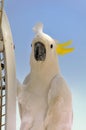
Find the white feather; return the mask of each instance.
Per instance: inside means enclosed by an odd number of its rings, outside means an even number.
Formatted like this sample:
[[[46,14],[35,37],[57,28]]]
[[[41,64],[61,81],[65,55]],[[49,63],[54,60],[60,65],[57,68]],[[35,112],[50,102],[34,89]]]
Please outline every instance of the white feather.
[[[40,39],[43,40],[43,45],[44,43],[47,52],[45,61],[41,61],[39,62],[35,60],[34,56],[34,52],[32,49],[30,65],[31,65],[31,70],[30,74],[26,77],[24,81],[24,85],[22,85],[22,89],[21,92],[18,97],[19,97],[19,104],[21,119],[21,125],[20,130],[71,130],[72,120],[72,100],[70,91],[65,81],[62,77],[60,73],[59,68],[57,56],[55,52],[56,49],[54,44],[55,42],[51,37],[44,33],[42,33],[43,29],[43,24],[41,23],[38,24],[37,23],[33,29],[36,34],[38,34],[38,36],[34,38],[40,41]],[[54,45],[52,49],[51,50],[50,45],[52,44]],[[34,40],[33,45],[35,41]]]
[[[42,33],[43,31],[43,24],[42,23],[38,23],[33,27],[33,31],[37,34],[38,33]]]

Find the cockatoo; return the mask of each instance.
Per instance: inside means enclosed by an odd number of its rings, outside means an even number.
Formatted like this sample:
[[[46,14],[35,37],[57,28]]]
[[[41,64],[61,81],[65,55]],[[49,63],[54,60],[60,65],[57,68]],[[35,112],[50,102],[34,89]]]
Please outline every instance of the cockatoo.
[[[27,75],[22,85],[20,84],[21,85],[18,84],[19,89],[18,90],[18,98],[20,115],[21,119],[21,123],[20,130],[71,130],[72,124],[72,110],[72,95],[67,84],[66,83],[60,72],[57,55],[58,57],[59,53],[61,55],[71,52],[75,49],[73,48],[66,48],[66,46],[70,45],[72,41],[69,41],[63,44],[58,44],[57,41],[52,38],[43,32],[43,24],[40,23],[36,25],[33,29],[35,33],[35,36],[33,40],[31,45],[32,47],[32,51],[30,61],[31,70],[29,75]]]

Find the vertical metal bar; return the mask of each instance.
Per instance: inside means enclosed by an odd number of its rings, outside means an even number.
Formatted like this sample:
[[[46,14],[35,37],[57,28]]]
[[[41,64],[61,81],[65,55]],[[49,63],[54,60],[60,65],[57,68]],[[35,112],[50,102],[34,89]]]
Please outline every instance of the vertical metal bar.
[[[0,52],[0,55],[1,57],[0,57],[0,73],[1,75],[0,76],[1,78],[0,79],[1,83],[0,83],[0,100],[1,100],[1,103],[0,103],[0,130],[6,130],[6,110],[5,109],[6,109],[6,87],[5,87],[5,84],[3,84],[3,75],[5,75],[5,69],[3,73],[2,67],[1,64],[2,64],[2,62],[4,62],[4,52]],[[4,91],[4,94],[3,94]],[[3,59],[3,60],[2,59]],[[4,86],[3,86],[4,85]]]
[[[1,65],[2,61],[1,63],[2,57],[4,61],[3,53],[0,49],[0,97],[1,95],[0,102],[0,130],[2,130],[2,126],[3,124],[2,123],[3,119],[2,121],[3,109],[3,84],[2,73],[2,69]],[[2,44],[3,38],[1,26],[2,22],[3,8],[4,4],[4,0],[0,0],[0,45]],[[1,47],[2,46],[0,46],[0,47]]]
[[[1,119],[2,111],[1,109],[2,103],[1,99],[2,101],[1,89],[1,65],[0,68],[0,130],[1,130],[1,121],[2,123]],[[1,52],[0,54],[0,61],[1,59]]]
[[[5,54],[3,52],[4,65],[4,76],[5,80],[4,83],[5,81],[4,87],[5,85],[4,89],[5,93],[4,92],[5,96],[5,124],[4,127],[5,125],[5,130],[6,130],[6,124],[7,112],[7,91],[6,78],[6,72],[5,59]]]
[[[2,119],[1,114],[2,116],[2,81],[1,80],[3,79],[0,79],[0,95],[1,96],[0,103],[0,130],[1,130]],[[2,77],[1,64],[0,66],[0,78]]]
[[[2,22],[2,27],[3,39],[4,43],[3,41],[4,47],[4,55],[5,61],[4,59],[5,63],[4,62],[5,66],[6,74],[5,72],[6,78],[5,76],[6,80],[5,83],[6,83],[5,87],[6,85],[6,130],[16,130],[16,77],[15,64],[15,60],[14,49],[12,36],[9,23],[6,15],[4,11],[3,13]]]
[[[4,4],[4,0],[0,0],[0,27],[2,22],[3,9]]]
[[[4,65],[5,61],[4,50],[0,50],[0,130],[6,130],[6,83],[4,77],[5,79],[5,70],[6,72],[5,67],[5,63]],[[1,44],[3,44],[3,42],[0,43]]]
[[[1,121],[0,121],[1,123],[0,130],[11,130],[16,130],[16,81],[15,64],[15,58],[13,45],[13,41],[11,32],[9,22],[5,13],[4,11],[3,13],[3,5],[4,1],[2,0],[0,0],[1,5],[0,8],[1,6],[0,15],[0,41],[3,42],[4,49],[4,51],[2,45],[0,48],[2,48],[3,51],[1,55],[3,55],[2,57],[4,61],[5,69],[4,67],[5,71],[5,74],[4,72],[5,77],[5,82],[3,85],[3,79],[4,77],[1,77],[2,86],[1,87],[1,99],[2,97],[1,105],[1,109],[3,109],[3,105],[2,106],[3,99],[2,101],[3,97],[3,91],[5,95],[5,122],[6,123],[2,124],[2,116],[3,112],[2,112],[3,110],[1,112]],[[3,129],[3,125],[5,128]],[[4,85],[5,87],[5,88],[3,87]],[[1,49],[0,52],[1,54]]]

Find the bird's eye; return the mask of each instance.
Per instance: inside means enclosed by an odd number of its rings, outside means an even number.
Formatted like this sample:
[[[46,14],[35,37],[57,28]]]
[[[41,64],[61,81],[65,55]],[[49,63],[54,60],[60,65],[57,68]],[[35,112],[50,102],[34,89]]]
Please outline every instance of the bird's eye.
[[[51,43],[50,48],[53,48],[53,44],[52,45]]]
[[[32,43],[31,46],[32,48]]]

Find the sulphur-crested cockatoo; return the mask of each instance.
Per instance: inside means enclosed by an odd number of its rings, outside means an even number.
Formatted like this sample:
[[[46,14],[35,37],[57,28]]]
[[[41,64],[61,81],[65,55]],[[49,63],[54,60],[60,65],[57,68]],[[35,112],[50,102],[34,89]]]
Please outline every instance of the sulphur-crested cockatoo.
[[[52,38],[43,32],[43,25],[40,23],[33,28],[35,35],[31,45],[32,46],[32,50],[30,62],[31,70],[30,74],[26,76],[23,85],[17,85],[21,87],[18,90],[18,98],[20,115],[21,119],[21,123],[20,130],[71,130],[72,124],[72,98],[71,93],[65,81],[60,72],[57,55],[60,54],[65,54],[70,52],[73,51],[73,48],[65,48],[65,46],[67,46],[72,42],[70,41],[69,41],[63,44],[59,44]]]

